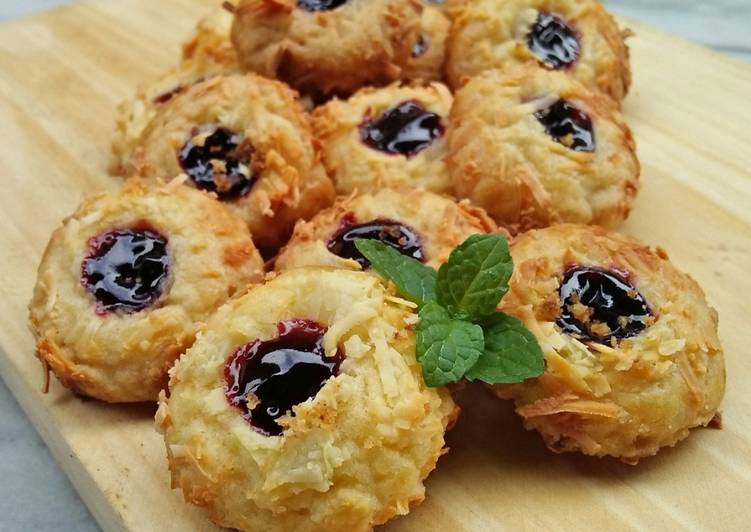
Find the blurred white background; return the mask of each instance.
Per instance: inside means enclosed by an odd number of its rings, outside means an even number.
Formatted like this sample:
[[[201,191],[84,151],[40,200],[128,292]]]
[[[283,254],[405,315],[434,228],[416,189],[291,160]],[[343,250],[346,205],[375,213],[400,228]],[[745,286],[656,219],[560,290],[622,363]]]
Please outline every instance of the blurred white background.
[[[23,531],[68,531],[85,532],[99,529],[61,471],[5,386],[0,381],[0,532]],[[616,13],[646,22],[658,28],[712,47],[722,52],[751,61],[751,0],[713,0],[709,2],[701,0],[604,0],[605,4]],[[0,0],[0,21],[7,21],[39,11],[70,3],[70,0]],[[92,0],[97,1],[119,1],[115,0]]]

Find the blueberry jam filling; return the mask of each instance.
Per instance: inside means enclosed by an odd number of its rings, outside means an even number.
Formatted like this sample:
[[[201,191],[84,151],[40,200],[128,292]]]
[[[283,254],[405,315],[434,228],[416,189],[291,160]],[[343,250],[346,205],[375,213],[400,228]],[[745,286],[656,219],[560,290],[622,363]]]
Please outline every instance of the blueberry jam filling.
[[[655,320],[644,298],[627,278],[622,273],[591,267],[576,266],[569,269],[565,274],[560,289],[561,312],[557,324],[565,332],[581,340],[608,343],[613,339],[619,340],[637,335]]]
[[[556,141],[572,150],[582,152],[595,152],[596,144],[591,118],[585,112],[566,100],[559,100],[549,107],[535,113],[535,117],[545,127],[546,133]]]
[[[153,231],[147,230],[126,229],[110,231],[93,238],[89,241],[89,254],[82,263],[81,284],[96,298],[96,310],[100,315],[113,311],[133,313],[143,310],[153,305],[162,295],[166,287],[170,266],[170,261],[167,249],[167,239]]]
[[[427,38],[424,34],[420,34],[416,42],[413,47],[411,54],[412,58],[417,58],[425,54],[428,48],[428,42]]]
[[[178,85],[172,89],[165,92],[159,95],[152,100],[153,104],[157,105],[161,105],[166,103],[172,100],[176,96],[184,92],[193,84],[197,84],[203,81],[206,78],[201,77],[192,82],[193,83],[188,85],[182,84]]]
[[[314,12],[327,11],[335,9],[346,3],[347,0],[298,0],[297,6],[307,11]]]
[[[179,85],[174,88],[159,95],[152,100],[155,105],[161,105],[166,103],[179,94],[185,90],[185,86]]]
[[[327,246],[332,253],[343,258],[355,260],[364,269],[370,268],[370,262],[356,249],[355,240],[360,239],[367,239],[378,240],[392,247],[404,255],[423,262],[425,259],[420,239],[416,231],[407,225],[387,219],[378,219],[362,224],[355,224],[354,216],[350,215],[343,223],[338,232],[332,237]]]
[[[360,127],[361,139],[370,148],[394,155],[412,156],[427,148],[435,139],[441,137],[445,129],[439,115],[427,111],[422,105],[415,101],[405,101],[386,111],[374,120],[367,116]]]
[[[342,350],[338,349],[334,356],[326,358],[323,343],[326,327],[312,320],[294,319],[281,322],[277,325],[278,337],[267,341],[258,340],[241,346],[229,358],[225,367],[225,395],[230,404],[240,409],[244,417],[259,433],[269,436],[280,435],[284,429],[278,422],[279,417],[292,413],[293,407],[316,396],[329,378],[337,375],[344,356]]]
[[[240,135],[222,127],[205,126],[193,130],[189,139],[178,152],[178,160],[181,167],[198,188],[216,193],[221,200],[231,200],[239,198],[247,194],[255,181],[251,167],[252,148],[249,142]]]
[[[556,14],[541,12],[526,37],[528,47],[543,65],[551,69],[561,69],[573,66],[579,58],[581,48],[579,35],[562,17]]]

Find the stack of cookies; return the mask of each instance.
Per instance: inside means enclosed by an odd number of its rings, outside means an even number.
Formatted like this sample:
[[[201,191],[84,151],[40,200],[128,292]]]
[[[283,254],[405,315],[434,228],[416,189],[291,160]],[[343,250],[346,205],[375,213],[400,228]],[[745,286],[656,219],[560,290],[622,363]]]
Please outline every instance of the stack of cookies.
[[[615,457],[632,464],[686,437],[691,428],[712,423],[724,393],[725,373],[715,314],[697,283],[672,265],[664,252],[612,231],[627,218],[639,188],[640,168],[632,135],[619,110],[631,84],[627,37],[597,0],[240,0],[237,5],[226,2],[198,24],[177,66],[120,106],[110,172],[124,183],[119,191],[88,198],[52,237],[41,263],[30,311],[41,363],[75,393],[110,402],[160,401],[156,421],[166,440],[172,483],[219,524],[244,530],[367,530],[407,511],[425,496],[424,481],[445,451],[445,434],[459,415],[452,396],[462,388],[428,387],[415,354],[416,306],[373,272],[354,242],[372,238],[435,269],[446,262],[452,250],[473,234],[499,234],[510,240],[515,269],[501,311],[520,319],[538,340],[545,357],[545,373],[524,383],[488,386],[494,397],[513,402],[527,429],[539,431],[551,451]]]

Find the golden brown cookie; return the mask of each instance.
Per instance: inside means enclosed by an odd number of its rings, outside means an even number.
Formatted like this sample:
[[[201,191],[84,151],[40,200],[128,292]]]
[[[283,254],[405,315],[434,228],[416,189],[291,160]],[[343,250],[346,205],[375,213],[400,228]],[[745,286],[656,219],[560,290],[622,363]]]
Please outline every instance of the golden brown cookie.
[[[64,385],[78,393],[111,402],[153,401],[166,383],[167,371],[177,357],[191,344],[203,321],[225,301],[263,276],[263,262],[251,240],[245,223],[206,194],[176,183],[161,187],[148,187],[137,180],[131,180],[120,191],[90,198],[53,234],[40,265],[33,297],[29,308],[32,327],[36,337],[39,357]]]
[[[323,160],[338,192],[342,194],[372,192],[385,187],[410,187],[421,188],[440,193],[452,192],[451,181],[444,159],[446,154],[445,130],[452,100],[450,91],[441,83],[432,83],[426,86],[402,86],[396,84],[383,88],[367,88],[359,91],[347,100],[334,99],[313,111],[314,134],[323,143]]]
[[[499,71],[487,71],[467,83],[456,95],[448,131],[449,156],[448,160],[456,195],[470,200],[482,207],[499,223],[521,230],[563,222],[584,223],[615,227],[627,218],[638,189],[639,164],[632,135],[616,106],[609,98],[587,88],[561,72],[551,72],[527,66]]]
[[[232,30],[232,38],[242,65],[247,69],[269,77],[285,81],[302,92],[321,95],[350,93],[364,85],[383,85],[400,78],[403,66],[407,63],[419,32],[423,3],[416,0],[242,0],[235,10],[236,15]]]
[[[196,60],[225,65],[231,65],[239,68],[238,58],[230,37],[231,28],[233,20],[233,14],[217,3],[217,7],[208,15],[199,20],[192,35],[183,45],[182,57],[184,61]]]
[[[180,487],[189,502],[204,507],[219,525],[250,531],[365,531],[407,511],[424,498],[424,481],[444,451],[444,432],[458,412],[447,390],[426,387],[415,356],[414,307],[387,290],[376,276],[346,270],[302,268],[285,272],[221,308],[194,345],[171,370],[169,398],[163,393],[155,421],[165,437],[173,487]]]
[[[443,72],[446,50],[446,44],[451,24],[450,20],[441,8],[432,2],[425,0],[425,5],[422,13],[419,30],[416,35],[411,52],[400,76],[404,80],[440,81],[443,77]]]
[[[624,40],[630,32],[620,30],[613,19],[597,0],[477,0],[452,8],[456,14],[447,50],[447,74],[450,85],[457,89],[467,78],[489,69],[496,68],[503,69],[523,63],[530,63],[542,68],[562,72],[592,88],[597,88],[619,102],[626,96],[630,83],[629,52]]]
[[[236,55],[229,39],[229,28],[233,17],[224,10],[218,10],[214,13],[198,22],[194,35],[183,45],[183,58],[180,64],[152,83],[139,88],[134,97],[123,102],[119,106],[115,132],[112,145],[112,159],[110,163],[110,172],[116,175],[129,176],[133,170],[127,165],[127,160],[137,145],[143,132],[160,108],[175,96],[183,92],[196,83],[218,75],[236,73],[240,70]]]
[[[467,0],[426,0],[426,3],[430,4],[439,8],[452,20],[457,14],[457,9],[464,5]]]
[[[545,354],[546,368],[544,375],[520,385],[494,387],[501,397],[513,399],[527,429],[540,431],[548,446],[556,452],[578,451],[588,455],[617,457],[631,464],[687,437],[691,428],[708,424],[716,413],[724,393],[725,371],[723,354],[717,332],[717,312],[708,305],[699,284],[671,264],[664,251],[647,247],[634,239],[596,227],[566,224],[533,231],[518,237],[511,247],[515,268],[508,293],[501,303],[502,310],[521,319],[539,340]]]
[[[368,268],[368,261],[355,249],[353,240],[357,238],[374,238],[382,240],[405,254],[423,262],[436,269],[447,259],[452,249],[474,234],[500,231],[482,209],[472,207],[466,202],[457,204],[452,198],[414,189],[383,189],[378,192],[342,199],[307,222],[299,222],[295,228],[292,238],[276,259],[275,269],[279,271],[302,266],[328,266],[351,269]]]
[[[129,162],[134,171],[147,178],[162,179],[185,173],[189,178],[186,182],[215,193],[230,209],[248,223],[256,245],[263,249],[276,249],[287,240],[297,219],[308,218],[333,202],[335,192],[321,162],[311,134],[309,122],[297,99],[297,95],[282,83],[251,74],[214,77],[194,85],[161,107],[141,136]]]

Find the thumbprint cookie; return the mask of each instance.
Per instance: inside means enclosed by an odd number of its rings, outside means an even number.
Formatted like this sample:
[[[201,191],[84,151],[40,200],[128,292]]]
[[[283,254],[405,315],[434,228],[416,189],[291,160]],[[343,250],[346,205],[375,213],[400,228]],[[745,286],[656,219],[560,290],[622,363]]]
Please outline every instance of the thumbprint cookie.
[[[546,369],[542,376],[519,385],[494,387],[500,396],[513,399],[527,429],[539,431],[550,449],[557,452],[577,452],[597,456],[613,456],[631,464],[657,453],[660,448],[672,446],[689,435],[689,429],[708,424],[716,414],[726,387],[724,359],[717,331],[717,313],[707,304],[704,293],[693,279],[675,268],[661,249],[652,249],[633,239],[597,227],[565,224],[529,232],[515,239],[511,250],[515,265],[509,292],[501,304],[502,310],[519,318],[536,336],[545,353]]]
[[[238,59],[230,37],[233,16],[231,12],[222,7],[218,7],[208,15],[199,20],[191,37],[183,44],[182,57],[183,61],[197,60],[212,63],[235,66],[239,68]]]
[[[168,370],[178,356],[191,345],[200,326],[214,310],[235,294],[263,277],[263,261],[252,243],[245,223],[206,194],[175,183],[159,188],[148,187],[137,180],[130,180],[120,192],[100,195],[89,199],[54,232],[42,259],[29,311],[32,327],[37,340],[37,354],[45,366],[53,371],[63,385],[80,394],[111,402],[153,401],[166,384]]]
[[[407,80],[437,81],[442,79],[445,59],[446,45],[451,23],[441,8],[437,7],[431,2],[427,1],[422,13],[419,30],[416,34],[411,52],[403,69],[400,79]]]
[[[322,165],[312,137],[308,118],[297,99],[297,94],[282,83],[251,74],[239,74],[212,78],[194,85],[161,107],[141,136],[129,162],[135,171],[146,178],[168,179],[182,173],[188,176],[186,183],[213,193],[248,224],[257,246],[264,250],[275,250],[287,240],[298,218],[308,218],[334,201],[334,189]]]
[[[629,51],[624,39],[631,33],[619,29],[612,17],[597,0],[475,0],[458,8],[447,50],[447,75],[452,88],[458,88],[468,78],[492,68],[502,69],[524,63],[531,63],[539,68],[565,73],[591,88],[599,89],[619,103],[625,97],[630,85]]]
[[[444,159],[446,154],[446,128],[453,97],[448,89],[440,83],[432,83],[426,86],[402,86],[396,84],[383,88],[364,88],[347,100],[333,99],[313,112],[314,135],[323,143],[323,160],[338,192],[342,194],[376,191],[383,187],[415,187],[441,193],[452,192],[451,179]]]
[[[608,97],[588,89],[563,73],[543,71],[530,66],[501,71],[488,71],[469,81],[455,96],[448,135],[449,153],[448,160],[457,197],[469,199],[486,210],[498,223],[522,230],[564,222],[594,224],[614,228],[626,219],[637,192],[640,168],[632,135],[615,104]]]
[[[378,239],[408,256],[418,260],[436,269],[447,260],[452,249],[474,234],[497,232],[497,227],[482,209],[470,206],[467,202],[457,203],[451,198],[428,192],[412,189],[383,189],[377,192],[339,200],[334,206],[319,213],[308,222],[299,222],[295,228],[292,238],[276,259],[276,271],[305,266],[328,266],[351,269],[369,269],[369,262],[355,247],[355,239]]]
[[[446,389],[426,387],[415,354],[415,308],[386,289],[377,277],[361,272],[332,269],[302,268],[283,273],[220,308],[202,334],[171,371],[169,395],[162,393],[156,421],[165,438],[173,486],[181,488],[187,501],[205,508],[216,523],[243,531],[291,531],[367,530],[409,510],[411,505],[424,500],[424,481],[444,451],[444,433],[459,413]]]
[[[307,95],[349,94],[364,85],[382,85],[401,78],[403,65],[408,63],[418,38],[423,7],[421,0],[242,0],[235,9],[235,19],[232,29],[232,39],[242,65],[250,71],[285,81]]]
[[[229,27],[233,17],[223,9],[199,21],[193,37],[183,46],[183,58],[180,64],[151,84],[139,88],[134,97],[121,103],[118,109],[115,133],[112,145],[112,158],[109,169],[112,174],[130,177],[134,170],[127,165],[127,160],[136,147],[144,130],[164,104],[196,83],[215,76],[239,72],[239,67],[236,55],[229,39]]]

